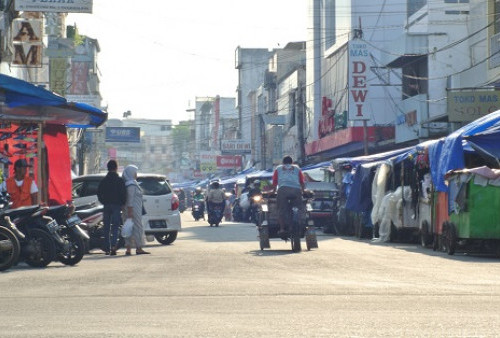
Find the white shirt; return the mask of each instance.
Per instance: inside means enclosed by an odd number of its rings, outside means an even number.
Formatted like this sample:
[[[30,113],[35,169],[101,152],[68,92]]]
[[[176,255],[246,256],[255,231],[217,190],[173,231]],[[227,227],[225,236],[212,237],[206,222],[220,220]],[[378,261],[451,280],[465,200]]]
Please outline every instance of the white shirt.
[[[33,194],[38,192],[38,189],[36,184],[34,180],[33,179],[30,189],[30,194]],[[7,192],[6,181],[5,179],[1,184],[0,187],[0,191],[3,192]],[[24,181],[24,180],[19,181],[16,179],[13,180],[16,182],[16,187],[21,187]]]

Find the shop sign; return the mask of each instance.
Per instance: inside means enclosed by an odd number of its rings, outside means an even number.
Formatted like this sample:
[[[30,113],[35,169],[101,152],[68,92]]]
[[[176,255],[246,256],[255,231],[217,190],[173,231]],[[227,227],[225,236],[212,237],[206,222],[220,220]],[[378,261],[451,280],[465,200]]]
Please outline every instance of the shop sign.
[[[447,101],[448,105],[448,112],[449,122],[469,122],[477,119],[478,118],[500,109],[500,91],[486,91],[465,91],[449,92]]]
[[[217,156],[217,167],[220,168],[241,168],[242,164],[242,157],[240,156],[224,155],[220,155],[222,156]]]
[[[369,90],[368,80],[367,79],[370,68],[370,55],[367,43],[356,39],[349,42],[349,67],[348,71],[349,91],[349,120],[364,120],[369,119],[369,112],[366,111],[366,100],[368,96]]]
[[[221,150],[223,153],[242,154],[250,154],[251,152],[251,145],[250,141],[248,141],[240,139],[236,139],[234,140],[221,140]]]
[[[92,13],[92,9],[93,1],[91,0],[15,0],[15,10],[18,11],[43,12],[53,12],[76,13]]]

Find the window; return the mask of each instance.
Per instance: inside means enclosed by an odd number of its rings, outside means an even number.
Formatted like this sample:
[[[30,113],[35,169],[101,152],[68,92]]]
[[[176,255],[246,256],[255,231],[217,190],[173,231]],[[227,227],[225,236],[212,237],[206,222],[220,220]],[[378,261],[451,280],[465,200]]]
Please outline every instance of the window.
[[[469,3],[469,0],[444,0],[445,3]]]
[[[150,146],[150,152],[153,153],[155,152],[155,146]]]
[[[500,0],[495,0],[494,5],[494,15],[492,19],[495,20],[495,34],[500,33]]]
[[[324,13],[322,26],[323,26],[324,49],[327,50],[335,44],[336,40],[336,19],[335,0],[325,0],[324,6],[325,6],[323,13]]]
[[[167,181],[163,179],[156,177],[138,177],[137,180],[142,190],[144,195],[156,196],[165,195],[171,193],[171,189]]]
[[[427,0],[407,0],[407,13],[408,17],[409,17],[415,13],[427,4]]]

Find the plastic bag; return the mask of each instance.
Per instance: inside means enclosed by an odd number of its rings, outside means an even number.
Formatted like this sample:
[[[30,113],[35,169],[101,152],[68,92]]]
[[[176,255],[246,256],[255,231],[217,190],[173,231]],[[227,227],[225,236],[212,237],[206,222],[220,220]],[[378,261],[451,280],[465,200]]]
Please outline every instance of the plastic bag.
[[[121,232],[122,237],[127,238],[131,236],[132,235],[133,227],[133,221],[131,218],[127,218],[124,223],[122,227]]]

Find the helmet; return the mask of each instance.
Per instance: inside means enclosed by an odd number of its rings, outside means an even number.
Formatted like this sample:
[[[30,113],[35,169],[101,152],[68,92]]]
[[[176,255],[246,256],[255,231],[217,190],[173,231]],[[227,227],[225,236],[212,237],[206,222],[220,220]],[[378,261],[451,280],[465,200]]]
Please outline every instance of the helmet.
[[[201,192],[202,191],[201,187],[196,187],[195,191],[197,192]]]
[[[254,182],[254,185],[258,186],[259,184],[260,186],[260,180],[256,179]]]

